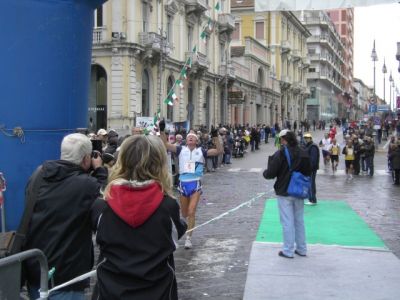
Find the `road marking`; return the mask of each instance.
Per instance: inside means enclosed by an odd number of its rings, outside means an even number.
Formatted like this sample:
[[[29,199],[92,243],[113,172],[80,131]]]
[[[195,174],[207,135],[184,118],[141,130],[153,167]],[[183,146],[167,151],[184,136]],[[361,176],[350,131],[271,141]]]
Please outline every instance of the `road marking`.
[[[252,168],[248,169],[240,168],[231,168],[226,170],[229,172],[247,172],[258,173],[262,172],[263,169],[261,168]]]
[[[258,173],[262,171],[262,168],[251,168],[247,171],[250,172]]]
[[[186,231],[186,233],[195,230],[212,222],[222,218],[239,209],[242,207],[246,206],[251,207],[252,203],[259,199],[260,198],[266,195],[268,195],[274,191],[274,189],[271,189],[266,192],[258,193],[258,195],[245,202],[244,202],[237,206],[213,218],[199,225],[198,225],[191,229]]]
[[[342,176],[346,175],[346,174],[345,170],[338,170],[333,174],[332,171],[333,170],[318,170],[317,173],[317,175],[323,175],[321,176],[329,175],[335,175]],[[388,176],[392,174],[386,170],[374,170],[374,175],[381,176]],[[367,176],[367,174],[364,174],[360,173],[359,177]]]

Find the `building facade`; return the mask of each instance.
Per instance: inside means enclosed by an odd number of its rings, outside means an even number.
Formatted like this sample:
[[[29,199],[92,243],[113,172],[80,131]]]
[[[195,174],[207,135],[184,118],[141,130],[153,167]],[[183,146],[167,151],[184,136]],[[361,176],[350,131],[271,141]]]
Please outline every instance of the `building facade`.
[[[354,8],[350,8],[346,9],[330,10],[326,12],[335,25],[337,32],[338,32],[344,46],[343,53],[343,57],[345,62],[342,67],[342,71],[344,75],[344,83],[343,81],[344,90],[342,94],[338,95],[339,103],[339,116],[348,118],[349,119],[354,119],[354,114],[353,101],[355,98],[353,91],[354,55]]]
[[[341,117],[340,110],[343,105],[342,98],[344,94],[346,77],[343,70],[345,64],[344,55],[344,45],[334,25],[327,14],[323,11],[307,11],[303,12],[298,12],[297,15],[312,35],[307,40],[308,55],[311,62],[308,68],[307,80],[307,84],[310,90],[310,95],[306,102],[307,110],[307,120],[312,121],[324,120],[328,121],[337,117]]]
[[[231,114],[226,95],[228,86],[234,79],[234,71],[229,61],[230,53],[229,43],[231,34],[234,29],[234,20],[230,12],[230,0],[200,0],[114,0],[106,3],[96,10],[93,38],[91,89],[89,100],[89,127],[93,130],[100,128],[113,128],[121,130],[128,130],[135,125],[137,117],[151,117],[158,113],[170,122],[188,122],[193,129],[201,125],[208,126],[231,122]]]
[[[361,79],[355,78],[353,80],[353,85],[355,93],[355,98],[353,102],[353,104],[355,112],[355,119],[359,120],[363,119],[364,115],[368,114],[368,110],[370,102],[371,97],[374,93],[370,94],[372,89],[365,84]]]
[[[232,46],[231,49],[232,60],[235,71],[236,78],[231,90],[232,95],[240,94],[242,100],[238,102],[233,98],[228,99],[233,104],[232,115],[232,119],[238,124],[247,124],[251,125],[262,124],[274,124],[279,121],[278,108],[280,101],[280,90],[279,81],[270,76],[271,58],[271,54],[268,48],[252,37],[246,36],[243,41],[243,46]],[[232,44],[238,45],[234,32]]]
[[[245,58],[233,59],[239,64],[246,64],[254,78],[259,78],[255,81],[250,78],[258,87],[249,103],[253,102],[257,106],[249,108],[256,122],[260,118],[256,117],[264,114],[267,123],[277,123],[285,126],[289,123],[305,119],[305,99],[309,92],[306,83],[306,74],[309,61],[306,54],[306,40],[310,33],[292,12],[254,12],[254,0],[232,1],[231,11],[235,18],[235,31],[232,37],[232,47],[242,47],[246,50],[256,46],[261,49],[259,57],[263,57],[261,53],[265,51],[266,59],[253,60],[254,65],[249,65]],[[279,82],[279,89],[276,87]]]

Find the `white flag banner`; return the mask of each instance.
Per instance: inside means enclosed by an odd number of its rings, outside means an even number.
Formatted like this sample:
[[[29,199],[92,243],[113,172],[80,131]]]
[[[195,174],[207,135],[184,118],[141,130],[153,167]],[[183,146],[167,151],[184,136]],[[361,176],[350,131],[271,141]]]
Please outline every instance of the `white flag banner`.
[[[383,4],[390,4],[397,3],[399,0],[255,0],[255,12],[270,11],[286,11],[317,10],[323,10],[344,8],[348,8],[360,6],[367,6]]]

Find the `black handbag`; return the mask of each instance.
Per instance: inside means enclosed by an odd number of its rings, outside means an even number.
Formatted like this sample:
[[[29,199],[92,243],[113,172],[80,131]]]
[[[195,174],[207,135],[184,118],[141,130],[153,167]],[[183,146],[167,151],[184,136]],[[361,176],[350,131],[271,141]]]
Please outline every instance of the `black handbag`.
[[[9,231],[4,233],[0,233],[0,259],[17,253],[22,251],[22,248],[25,242],[26,235],[28,230],[30,221],[33,213],[34,207],[38,197],[39,188],[43,180],[41,176],[40,177],[42,168],[40,165],[34,173],[32,177],[32,183],[29,190],[27,192],[27,199],[25,209],[17,231]]]

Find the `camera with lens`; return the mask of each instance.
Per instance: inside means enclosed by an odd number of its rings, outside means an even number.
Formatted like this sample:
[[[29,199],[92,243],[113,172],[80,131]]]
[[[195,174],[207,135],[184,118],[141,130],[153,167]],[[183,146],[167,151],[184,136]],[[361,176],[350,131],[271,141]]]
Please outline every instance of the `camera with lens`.
[[[92,144],[92,158],[97,158],[99,155],[102,156],[102,142],[101,140],[97,140],[93,139],[95,140],[91,140]]]

